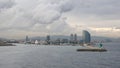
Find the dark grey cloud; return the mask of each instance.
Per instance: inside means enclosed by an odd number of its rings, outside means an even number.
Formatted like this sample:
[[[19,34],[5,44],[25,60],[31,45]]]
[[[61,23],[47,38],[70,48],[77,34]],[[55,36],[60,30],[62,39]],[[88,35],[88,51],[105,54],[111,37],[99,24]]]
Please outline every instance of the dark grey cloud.
[[[15,4],[13,0],[0,0],[0,10],[10,8]]]

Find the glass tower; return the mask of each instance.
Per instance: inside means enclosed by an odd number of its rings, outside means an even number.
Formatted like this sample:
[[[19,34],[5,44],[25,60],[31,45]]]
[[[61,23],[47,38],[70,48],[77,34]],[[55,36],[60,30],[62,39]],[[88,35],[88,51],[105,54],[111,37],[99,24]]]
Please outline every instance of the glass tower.
[[[83,30],[82,35],[83,44],[84,43],[90,43],[91,39],[91,36],[89,32],[85,30]]]

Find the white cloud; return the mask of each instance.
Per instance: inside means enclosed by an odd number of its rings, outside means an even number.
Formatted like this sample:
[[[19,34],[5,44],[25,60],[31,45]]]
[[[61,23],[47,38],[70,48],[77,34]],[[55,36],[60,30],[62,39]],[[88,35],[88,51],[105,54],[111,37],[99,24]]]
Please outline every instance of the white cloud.
[[[17,35],[16,32],[22,32],[21,36],[23,36],[26,34],[38,35],[42,35],[47,34],[50,32],[53,34],[65,34],[76,33],[81,34],[81,30],[85,29],[91,32],[92,32],[93,35],[97,35],[108,36],[107,34],[108,31],[110,34],[111,30],[113,34],[117,34],[116,36],[119,37],[120,35],[118,34],[119,32],[120,30],[117,28],[112,28],[115,27],[120,27],[119,25],[120,19],[119,21],[120,15],[120,11],[119,13],[120,8],[117,6],[120,6],[120,1],[116,0],[0,0],[0,31],[4,32],[0,34],[1,35],[10,31],[14,31],[13,32],[10,36],[15,33],[17,38],[17,36],[21,37],[19,36],[21,35]],[[110,36],[112,36],[111,34]],[[96,33],[97,32],[99,33]]]
[[[20,1],[16,0],[16,5],[13,7],[6,10],[2,12],[1,13],[1,22],[7,23],[11,25],[12,26],[8,26],[8,27],[17,28],[17,27],[20,28],[25,28],[25,27],[27,28],[33,26],[37,23],[43,24],[47,24],[54,23],[54,22],[59,20],[64,12],[70,11],[72,9],[72,5],[69,2],[69,0],[62,1],[64,0],[58,1],[60,0],[55,1],[55,2],[51,0],[52,1],[42,0],[35,0],[37,1],[31,0],[32,1],[26,0],[22,0]],[[7,22],[4,20],[8,20]],[[29,7],[31,6],[32,8]],[[4,5],[6,5],[5,3]]]
[[[63,13],[67,12],[72,10],[73,8],[72,1],[74,0],[48,0],[50,1],[46,0],[35,0],[37,1],[31,0],[15,0],[15,1],[13,0],[13,1],[15,4],[10,7],[5,9],[5,10],[0,12],[0,23],[1,21],[0,27],[1,25],[0,30],[4,32],[7,31],[13,31],[15,34],[15,32],[23,30],[23,31],[36,32],[36,31],[46,33],[44,32],[48,33],[48,29],[46,29],[47,26],[51,26],[53,28],[49,30],[53,32],[51,33],[56,33],[61,32],[59,33],[64,33],[63,28],[59,29],[59,27],[64,27],[64,29],[68,29],[69,25],[65,24],[62,23],[66,23],[62,16]],[[4,2],[0,2],[1,3],[3,4],[4,8],[9,4],[6,3],[11,2],[13,2],[10,0]],[[61,21],[62,20],[64,21]]]

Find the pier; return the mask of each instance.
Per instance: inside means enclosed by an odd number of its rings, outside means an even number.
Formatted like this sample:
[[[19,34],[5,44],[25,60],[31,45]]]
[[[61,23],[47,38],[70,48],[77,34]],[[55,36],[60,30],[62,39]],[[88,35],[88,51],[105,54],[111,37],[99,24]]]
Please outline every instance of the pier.
[[[108,51],[104,48],[102,48],[91,46],[86,46],[88,45],[84,46],[82,46],[86,48],[78,49],[77,50],[77,51],[86,52],[104,52]]]

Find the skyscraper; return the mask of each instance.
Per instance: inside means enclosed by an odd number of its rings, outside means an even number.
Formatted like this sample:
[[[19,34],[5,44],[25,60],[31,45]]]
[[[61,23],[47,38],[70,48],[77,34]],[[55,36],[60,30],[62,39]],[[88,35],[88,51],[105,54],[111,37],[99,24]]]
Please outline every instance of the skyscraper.
[[[26,44],[30,44],[31,42],[28,36],[26,36],[25,43]]]
[[[73,44],[77,44],[77,34],[71,34],[70,37],[70,43]]]
[[[77,41],[77,34],[74,34],[74,41]]]
[[[77,34],[74,34],[74,44],[77,44]]]
[[[73,41],[73,34],[71,34],[70,37],[70,41]]]
[[[47,35],[47,40],[50,40],[50,35]]]
[[[28,36],[26,36],[26,42],[30,41],[29,40]]]
[[[91,36],[89,32],[85,30],[83,30],[82,35],[83,44],[84,43],[90,43],[91,39]]]
[[[46,41],[49,46],[50,42],[50,35],[47,35],[46,40]]]
[[[70,44],[73,44],[74,38],[73,34],[71,34],[70,37]]]

